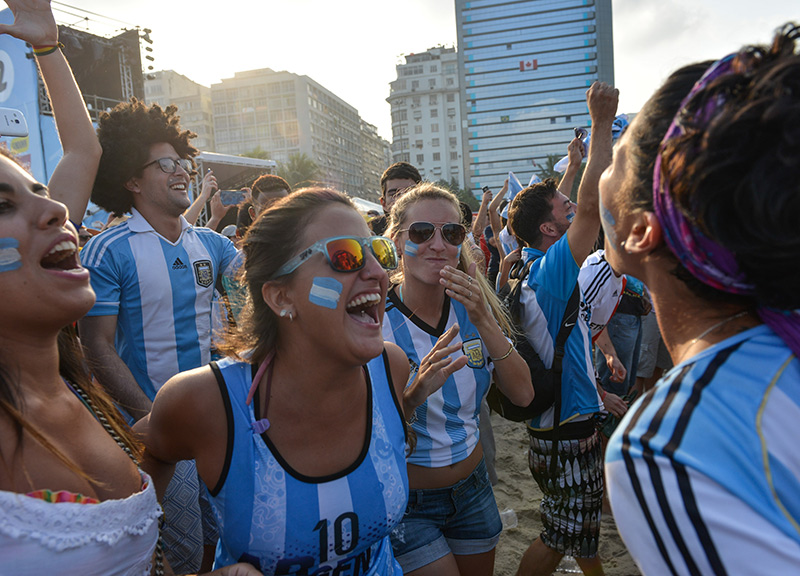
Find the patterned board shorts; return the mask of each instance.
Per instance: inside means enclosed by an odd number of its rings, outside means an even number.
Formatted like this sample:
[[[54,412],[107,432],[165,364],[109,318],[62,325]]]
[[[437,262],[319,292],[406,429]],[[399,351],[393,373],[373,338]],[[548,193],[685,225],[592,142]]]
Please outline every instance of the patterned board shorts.
[[[587,438],[576,440],[562,440],[558,442],[558,463],[555,477],[550,476],[550,464],[552,452],[552,441],[530,435],[529,466],[533,477],[543,493],[540,509],[544,529],[540,536],[544,544],[560,553],[581,558],[591,558],[597,554],[602,508],[603,488],[602,454],[599,434],[596,432]]]

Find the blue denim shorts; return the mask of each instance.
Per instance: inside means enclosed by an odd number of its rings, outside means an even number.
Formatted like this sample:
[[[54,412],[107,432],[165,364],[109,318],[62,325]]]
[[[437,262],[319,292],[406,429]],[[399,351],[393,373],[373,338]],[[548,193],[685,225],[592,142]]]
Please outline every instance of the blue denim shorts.
[[[471,555],[492,551],[496,546],[502,529],[502,525],[484,460],[482,460],[468,477],[449,487],[436,489],[411,490],[408,505],[403,519],[391,533],[391,541],[395,556],[405,573],[421,568],[451,553],[455,555]]]

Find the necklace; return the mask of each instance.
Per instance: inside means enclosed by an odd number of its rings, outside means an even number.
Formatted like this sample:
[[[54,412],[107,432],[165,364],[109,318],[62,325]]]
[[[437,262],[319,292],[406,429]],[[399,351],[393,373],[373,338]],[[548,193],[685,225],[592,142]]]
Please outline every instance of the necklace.
[[[698,336],[690,341],[686,349],[687,353],[691,348],[691,347],[706,336],[711,333],[730,322],[747,314],[748,312],[747,310],[743,310],[720,321],[704,331]],[[686,351],[683,355],[686,356]],[[681,361],[684,359],[682,357]]]

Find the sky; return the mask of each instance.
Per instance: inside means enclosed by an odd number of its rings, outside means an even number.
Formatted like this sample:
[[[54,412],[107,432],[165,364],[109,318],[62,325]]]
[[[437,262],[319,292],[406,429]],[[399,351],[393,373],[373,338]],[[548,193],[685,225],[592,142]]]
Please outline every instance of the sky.
[[[390,107],[386,101],[390,82],[397,78],[395,66],[403,61],[403,55],[423,51],[438,45],[455,46],[457,38],[454,0],[405,0],[391,3],[380,0],[228,0],[224,2],[205,0],[114,0],[52,0],[58,22],[86,30],[86,16],[90,19],[88,31],[106,36],[135,26],[152,29],[154,70],[174,70],[205,86],[233,77],[235,72],[264,68],[307,75],[356,108],[364,120],[377,126],[380,134],[391,142]],[[612,0],[614,36],[615,84],[620,91],[619,112],[635,113],[673,69],[690,62],[720,58],[746,44],[769,42],[775,28],[792,19],[800,23],[800,2],[793,0]]]

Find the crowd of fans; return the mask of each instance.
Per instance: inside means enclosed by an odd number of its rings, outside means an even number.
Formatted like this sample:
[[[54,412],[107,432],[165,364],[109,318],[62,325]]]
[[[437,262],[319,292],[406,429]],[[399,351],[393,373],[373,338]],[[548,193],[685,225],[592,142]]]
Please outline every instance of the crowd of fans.
[[[593,134],[570,142],[563,178],[532,184],[507,199],[508,180],[496,194],[487,187],[476,215],[404,161],[388,167],[381,180],[383,214],[366,220],[346,195],[323,187],[294,190],[277,175],[256,178],[236,207],[222,205],[214,172],[203,174],[193,201],[194,134],[181,128],[176,109],[131,100],[102,115],[95,132],[58,40],[58,31],[47,0],[6,0],[16,19],[0,31],[29,42],[48,90],[64,153],[47,187],[37,182],[6,151],[0,159],[0,559],[2,574],[330,574],[491,576],[502,526],[492,488],[496,480],[493,439],[486,397],[492,385],[517,407],[529,407],[543,391],[514,342],[522,334],[546,368],[558,371],[556,401],[526,419],[530,472],[541,490],[541,532],[519,560],[518,575],[550,575],[565,555],[574,557],[585,575],[602,575],[600,518],[610,507],[625,543],[644,574],[784,574],[800,568],[800,454],[791,442],[800,432],[800,267],[800,62],[795,25],[779,29],[771,46],[749,46],[720,60],[687,66],[672,74],[621,135],[613,132],[619,92],[599,81],[586,92]],[[77,230],[90,198],[116,217],[99,235]],[[511,278],[521,278],[519,317],[511,318],[498,293]],[[582,163],[587,163],[575,199],[569,194]],[[231,208],[237,224],[215,231]],[[196,224],[206,204],[211,215],[203,227]]]

